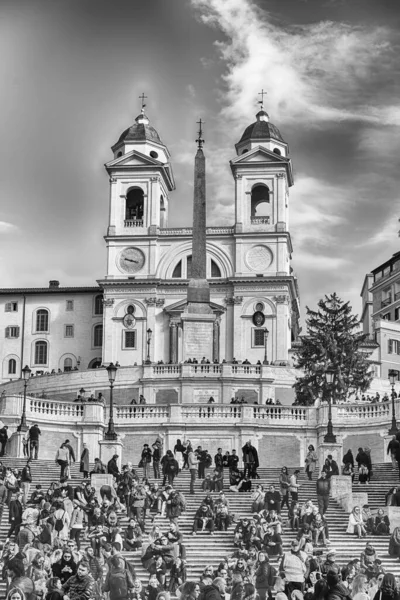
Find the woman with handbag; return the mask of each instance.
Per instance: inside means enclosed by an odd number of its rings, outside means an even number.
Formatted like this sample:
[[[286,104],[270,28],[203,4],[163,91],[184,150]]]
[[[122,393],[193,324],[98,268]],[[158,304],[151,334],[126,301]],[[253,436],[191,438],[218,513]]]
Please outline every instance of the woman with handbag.
[[[312,474],[314,471],[316,466],[317,460],[317,454],[313,445],[309,445],[308,450],[308,452],[305,461],[306,469],[305,469],[307,474],[310,481],[312,480]]]
[[[83,448],[80,459],[80,470],[83,474],[83,478],[88,480],[89,470],[89,465],[90,461],[89,454],[89,450],[86,443],[83,443]]]

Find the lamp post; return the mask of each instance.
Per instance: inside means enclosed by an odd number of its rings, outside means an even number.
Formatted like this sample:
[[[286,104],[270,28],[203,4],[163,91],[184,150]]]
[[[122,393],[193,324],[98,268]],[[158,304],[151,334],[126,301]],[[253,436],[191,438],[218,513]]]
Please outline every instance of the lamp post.
[[[146,364],[151,364],[150,355],[150,345],[152,337],[152,330],[149,328],[148,327],[146,334],[147,332],[147,351]]]
[[[328,420],[327,433],[324,437],[324,442],[329,443],[336,443],[336,437],[333,432],[332,417],[332,393],[335,376],[337,372],[332,368],[328,368],[325,374],[326,378],[326,382],[329,387],[328,406]]]
[[[394,435],[398,432],[398,428],[397,426],[395,412],[395,388],[394,390],[396,380],[398,379],[397,374],[395,371],[390,371],[389,374],[389,379],[392,389],[391,395],[392,407],[392,423],[391,427],[388,432],[389,434]]]
[[[117,440],[117,433],[115,432],[113,416],[113,387],[117,371],[118,369],[112,362],[106,367],[110,384],[110,413],[109,418],[108,429],[104,436],[106,440]]]
[[[267,343],[269,332],[267,328],[264,328],[264,357],[263,364],[268,366],[269,362],[267,359]]]
[[[26,432],[29,428],[26,421],[26,394],[28,381],[31,373],[31,369],[26,365],[22,370],[22,373],[24,381],[24,391],[23,404],[23,408],[20,425],[17,427],[17,431],[21,432]]]

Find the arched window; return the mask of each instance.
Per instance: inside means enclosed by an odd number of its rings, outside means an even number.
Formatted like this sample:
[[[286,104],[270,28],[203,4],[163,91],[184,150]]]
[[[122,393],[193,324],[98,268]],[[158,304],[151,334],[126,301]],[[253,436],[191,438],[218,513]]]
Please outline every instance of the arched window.
[[[138,188],[132,188],[128,193],[126,197],[126,203],[125,220],[136,221],[142,221],[143,217],[144,203],[144,194],[142,189]]]
[[[48,346],[47,342],[43,341],[37,341],[35,344],[35,364],[38,365],[46,365],[48,361]]]
[[[89,369],[95,369],[101,367],[102,362],[100,358],[96,358],[91,360],[88,366]]]
[[[117,154],[117,158],[122,157],[122,151],[119,151]]]
[[[182,261],[179,261],[175,267],[172,274],[172,278],[181,278],[182,276]]]
[[[8,374],[12,375],[15,374],[16,374],[16,370],[17,364],[15,359],[10,359],[8,362]]]
[[[219,267],[215,262],[215,261],[211,259],[211,277],[214,278],[220,278],[221,276],[221,272]]]
[[[281,150],[278,148],[274,148],[273,151],[275,154],[280,155],[281,155]]]
[[[72,359],[70,358],[65,358],[64,363],[64,371],[67,372],[71,371],[72,369]]]
[[[47,332],[49,329],[49,314],[48,310],[45,309],[41,309],[37,311],[36,316],[36,331],[39,332]]]
[[[103,336],[103,324],[99,324],[94,327],[93,344],[94,347],[100,347],[102,346]]]
[[[251,194],[251,217],[256,217],[268,215],[270,214],[270,191],[268,186],[259,184],[253,187]]]
[[[98,295],[95,297],[94,308],[94,314],[97,315],[102,315],[103,313],[103,297],[102,295]]]

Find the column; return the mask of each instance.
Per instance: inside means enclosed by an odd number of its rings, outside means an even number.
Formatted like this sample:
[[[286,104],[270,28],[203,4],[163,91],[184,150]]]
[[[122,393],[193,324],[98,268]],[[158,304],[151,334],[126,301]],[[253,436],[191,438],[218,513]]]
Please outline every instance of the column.
[[[172,364],[176,364],[178,361],[178,324],[172,320],[170,323],[170,353],[169,362]]]
[[[213,361],[217,360],[219,363],[220,359],[220,322],[218,318],[214,323],[213,326]]]

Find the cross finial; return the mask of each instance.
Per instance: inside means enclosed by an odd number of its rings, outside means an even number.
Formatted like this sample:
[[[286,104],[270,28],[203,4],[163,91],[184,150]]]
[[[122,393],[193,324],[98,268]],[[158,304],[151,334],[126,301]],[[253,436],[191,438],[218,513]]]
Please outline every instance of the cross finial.
[[[196,139],[196,141],[198,144],[198,148],[200,149],[202,148],[204,143],[205,143],[203,138],[202,140],[203,131],[202,133],[202,126],[204,123],[201,118],[200,118],[198,122],[197,123],[199,126],[198,139]]]
[[[262,91],[257,94],[262,96],[261,101],[258,101],[258,102],[261,106],[261,110],[263,110],[263,101],[264,95],[267,95],[267,91],[266,93],[262,88]]]
[[[140,98],[142,103],[141,107],[141,111],[143,115],[144,113],[144,109],[146,106],[144,100],[148,98],[143,92],[141,96],[139,96],[139,100]]]

